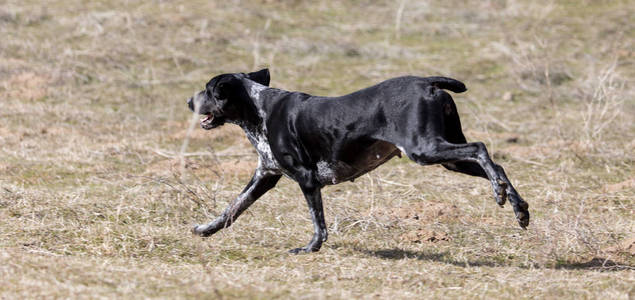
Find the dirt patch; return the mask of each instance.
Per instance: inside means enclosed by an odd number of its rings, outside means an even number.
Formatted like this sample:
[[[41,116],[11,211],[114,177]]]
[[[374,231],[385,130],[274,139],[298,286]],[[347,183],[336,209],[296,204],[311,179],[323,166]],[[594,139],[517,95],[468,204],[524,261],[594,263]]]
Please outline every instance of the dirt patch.
[[[424,229],[417,229],[419,230],[414,230],[406,233],[400,236],[400,240],[413,243],[434,243],[451,241],[452,239],[447,233]]]
[[[2,140],[2,139],[14,136],[14,132],[8,129],[9,128],[0,127],[0,140]]]
[[[611,253],[626,253],[635,256],[635,235],[633,235],[628,238],[625,239],[617,244],[604,249],[604,251]]]
[[[426,229],[427,226],[434,223],[453,222],[462,216],[458,206],[447,203],[417,203],[415,205],[397,208],[390,212],[390,216],[397,219],[401,222],[412,223],[416,225],[417,229],[411,230],[401,235],[399,240],[412,243],[431,243],[446,242],[453,239],[447,233],[436,230]]]
[[[445,203],[418,203],[412,206],[400,207],[390,212],[390,216],[401,220],[409,220],[416,221],[417,224],[429,224],[437,222],[441,222],[451,220],[455,220],[461,217],[460,211],[456,205]]]
[[[635,188],[635,178],[630,178],[630,179],[617,183],[604,185],[603,189],[605,192],[612,193],[619,192],[623,190]]]
[[[21,100],[38,100],[48,95],[48,87],[51,80],[49,76],[38,74],[31,72],[25,72],[11,76],[7,81],[0,83],[3,89],[0,91],[0,95],[9,99],[14,98]]]

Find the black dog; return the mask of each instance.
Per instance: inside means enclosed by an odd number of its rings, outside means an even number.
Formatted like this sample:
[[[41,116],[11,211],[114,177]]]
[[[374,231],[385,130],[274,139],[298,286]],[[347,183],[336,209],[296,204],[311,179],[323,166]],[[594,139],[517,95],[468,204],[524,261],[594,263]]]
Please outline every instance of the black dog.
[[[439,164],[450,170],[485,178],[491,182],[497,204],[502,206],[508,197],[520,226],[525,229],[529,222],[528,204],[519,196],[507,177],[502,167],[492,162],[483,142],[467,143],[462,131],[456,107],[452,98],[444,89],[459,93],[466,91],[464,84],[456,80],[444,77],[397,77],[342,97],[322,97],[268,87],[270,80],[269,70],[265,69],[254,73],[223,74],[210,79],[205,89],[187,101],[190,109],[206,116],[201,122],[202,128],[209,130],[228,122],[240,125],[259,154],[259,163],[253,177],[242,192],[217,219],[208,224],[195,226],[193,232],[202,236],[208,236],[232,224],[238,216],[267,191],[275,186],[282,174],[288,176],[299,184],[308,204],[314,226],[314,235],[306,247],[291,250],[292,253],[318,251],[327,237],[321,194],[321,187],[354,179],[372,170],[402,152],[412,160],[422,165]]]

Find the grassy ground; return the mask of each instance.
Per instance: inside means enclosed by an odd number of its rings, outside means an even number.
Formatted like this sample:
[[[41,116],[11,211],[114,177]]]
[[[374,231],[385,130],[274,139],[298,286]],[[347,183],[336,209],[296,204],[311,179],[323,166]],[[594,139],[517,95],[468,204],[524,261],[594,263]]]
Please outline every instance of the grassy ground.
[[[123,298],[416,298],[595,298],[632,299],[635,295],[635,169],[635,94],[634,1],[367,1],[90,1],[4,1],[0,1],[0,278],[0,298],[44,297]],[[285,251],[306,244],[311,234],[310,218],[298,187],[287,178],[255,204],[234,226],[206,240],[189,234],[192,224],[211,220],[244,187],[256,163],[256,156],[240,130],[230,124],[209,133],[197,128],[187,136],[191,116],[184,102],[212,76],[221,72],[252,71],[265,66],[271,68],[272,86],[322,95],[340,95],[400,74],[447,75],[466,82],[469,92],[455,96],[467,138],[485,142],[530,205],[532,220],[527,232],[518,228],[510,207],[497,208],[487,181],[449,172],[439,167],[421,167],[405,159],[396,159],[355,181],[323,189],[330,238],[320,253],[294,256]]]

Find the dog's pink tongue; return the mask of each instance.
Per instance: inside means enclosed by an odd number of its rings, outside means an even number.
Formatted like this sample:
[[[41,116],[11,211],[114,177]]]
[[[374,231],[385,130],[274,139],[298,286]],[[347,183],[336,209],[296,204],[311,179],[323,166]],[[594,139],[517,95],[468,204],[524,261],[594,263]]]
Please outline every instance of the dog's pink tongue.
[[[206,117],[200,120],[200,124],[203,126],[206,126],[211,123],[213,119],[213,115],[211,113],[207,115],[206,116]]]

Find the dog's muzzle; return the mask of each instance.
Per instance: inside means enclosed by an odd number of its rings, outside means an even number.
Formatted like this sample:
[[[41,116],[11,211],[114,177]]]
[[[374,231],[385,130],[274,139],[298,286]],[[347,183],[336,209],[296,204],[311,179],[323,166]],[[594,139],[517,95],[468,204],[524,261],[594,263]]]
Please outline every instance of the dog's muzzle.
[[[204,118],[200,120],[200,125],[203,129],[208,130],[218,127],[224,124],[224,117],[215,117],[214,114],[206,109],[202,110],[200,107],[198,113],[205,116]],[[188,107],[192,112],[196,112],[195,101],[194,97],[190,97],[187,102]]]

